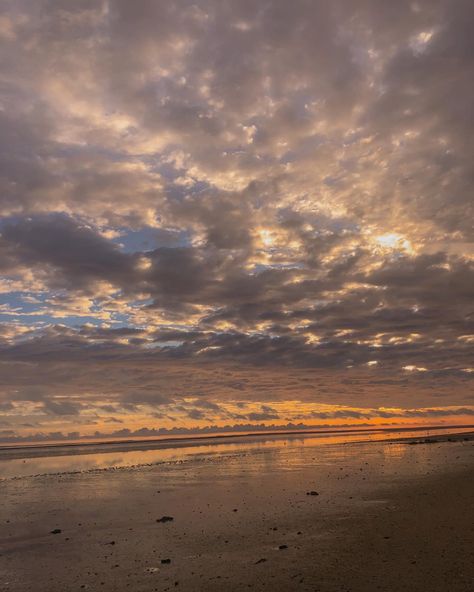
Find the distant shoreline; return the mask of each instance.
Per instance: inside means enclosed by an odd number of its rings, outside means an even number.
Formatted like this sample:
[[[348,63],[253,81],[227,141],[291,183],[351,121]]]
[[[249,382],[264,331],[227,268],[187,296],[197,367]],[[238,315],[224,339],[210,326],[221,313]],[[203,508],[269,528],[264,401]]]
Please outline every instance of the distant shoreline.
[[[376,428],[326,429],[320,430],[316,428],[296,430],[274,430],[236,433],[238,432],[200,434],[180,436],[168,436],[149,438],[133,438],[110,440],[88,440],[71,442],[33,443],[28,443],[0,446],[0,452],[7,451],[65,448],[124,445],[129,444],[163,444],[179,442],[192,442],[203,440],[235,439],[248,437],[271,436],[307,435],[318,434],[351,434],[404,432],[438,430],[469,429],[474,429],[474,425],[431,425],[429,426],[387,428]]]

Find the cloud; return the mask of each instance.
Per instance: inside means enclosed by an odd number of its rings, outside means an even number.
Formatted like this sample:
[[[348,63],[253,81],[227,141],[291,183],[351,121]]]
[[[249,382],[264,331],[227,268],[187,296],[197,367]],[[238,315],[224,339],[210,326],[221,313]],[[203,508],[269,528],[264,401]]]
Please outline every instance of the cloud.
[[[43,410],[47,413],[54,415],[75,415],[79,413],[80,407],[69,401],[60,401],[48,400],[43,403]]]
[[[381,2],[274,1],[261,6],[241,0],[230,3],[207,0],[181,6],[156,0],[79,2],[6,2],[0,32],[4,86],[0,94],[0,303],[1,405],[22,405],[19,416],[40,413],[44,419],[92,429],[94,412],[104,422],[106,412],[134,428],[148,412],[168,426],[180,421],[229,421],[240,413],[242,421],[281,421],[290,407],[308,403],[353,406],[353,418],[363,422],[367,408],[469,406],[470,400],[473,322],[472,161],[473,44],[469,26],[474,14],[471,2]],[[314,420],[324,421],[326,411],[316,410]],[[423,372],[405,372],[403,368],[425,368]]]
[[[133,277],[133,257],[121,253],[117,245],[99,235],[92,229],[81,225],[68,216],[54,215],[4,224],[2,231],[2,238],[7,255],[11,252],[16,259],[16,264],[34,267],[38,265],[46,267],[46,272],[50,271],[53,276],[51,284],[57,283],[56,287],[66,287],[70,289],[80,289],[95,281],[102,281],[120,285]]]
[[[250,421],[262,421],[275,420],[281,419],[279,415],[275,409],[268,405],[261,405],[260,410],[256,412],[252,412],[247,414],[241,414],[241,419],[247,419]]]

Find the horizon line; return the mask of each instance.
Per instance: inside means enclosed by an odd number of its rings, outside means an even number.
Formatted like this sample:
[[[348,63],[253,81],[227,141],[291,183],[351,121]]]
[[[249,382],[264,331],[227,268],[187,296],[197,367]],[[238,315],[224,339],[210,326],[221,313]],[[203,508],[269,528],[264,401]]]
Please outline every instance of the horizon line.
[[[474,429],[474,424],[456,424],[452,425],[436,425],[408,427],[380,427],[319,429],[315,428],[291,429],[283,429],[261,430],[245,432],[240,432],[192,434],[157,437],[141,437],[90,441],[94,436],[81,436],[86,441],[80,440],[70,442],[64,441],[48,442],[16,443],[12,445],[0,445],[0,451],[17,450],[26,448],[31,449],[66,447],[93,446],[107,446],[117,444],[154,443],[202,440],[208,439],[241,438],[251,436],[307,434],[361,433],[368,432],[395,432],[441,430],[454,429]]]

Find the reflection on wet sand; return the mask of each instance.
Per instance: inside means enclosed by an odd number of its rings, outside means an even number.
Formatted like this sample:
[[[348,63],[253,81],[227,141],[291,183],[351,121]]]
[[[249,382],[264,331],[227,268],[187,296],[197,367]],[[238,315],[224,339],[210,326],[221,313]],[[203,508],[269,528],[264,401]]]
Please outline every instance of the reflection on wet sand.
[[[342,432],[327,434],[278,434],[250,435],[236,439],[229,438],[202,438],[190,441],[180,440],[169,442],[123,442],[77,446],[66,446],[5,449],[0,451],[0,479],[44,474],[80,472],[99,470],[127,468],[165,463],[181,463],[193,460],[203,462],[218,458],[233,456],[245,457],[249,455],[253,456],[253,462],[246,465],[249,470],[258,466],[255,455],[261,454],[263,463],[271,451],[277,452],[273,462],[280,458],[279,466],[280,470],[293,470],[308,461],[308,451],[314,449],[315,456],[321,456],[321,446],[326,448],[322,457],[327,459],[333,455],[342,457],[349,452],[339,445],[377,441],[394,440],[392,446],[382,448],[389,454],[395,456],[405,450],[405,446],[397,446],[396,442],[397,438],[419,438],[432,437],[446,434],[446,430],[440,428],[425,430],[383,431],[379,430],[358,432]],[[458,428],[455,433],[471,432],[472,428]]]
[[[113,451],[88,454],[2,461],[11,473],[32,470],[49,474],[0,480],[0,589],[10,592],[61,592],[79,589],[113,592],[125,590],[168,590],[177,589],[215,592],[244,590],[320,592],[390,590],[470,592],[472,588],[472,535],[474,472],[474,435],[447,437],[430,432],[413,434],[423,445],[413,445],[392,433],[390,441],[369,441],[380,435],[345,435],[264,437],[152,450]],[[50,474],[74,466],[84,472]],[[162,516],[174,517],[164,523]]]

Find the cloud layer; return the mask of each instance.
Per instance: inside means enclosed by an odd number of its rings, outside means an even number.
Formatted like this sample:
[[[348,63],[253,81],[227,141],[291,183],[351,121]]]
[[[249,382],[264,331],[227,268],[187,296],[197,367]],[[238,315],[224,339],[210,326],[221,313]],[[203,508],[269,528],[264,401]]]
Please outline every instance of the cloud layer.
[[[0,216],[0,402],[4,427],[19,437],[46,431],[90,433],[120,422],[129,430],[244,423],[384,419],[375,409],[404,421],[451,416],[468,420],[474,404],[472,387],[474,330],[473,161],[474,42],[471,32],[474,8],[468,0],[290,2],[111,0],[105,1],[3,0],[0,22]]]

